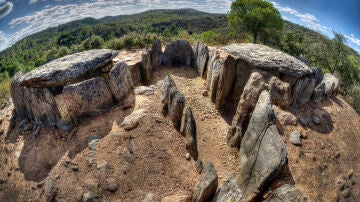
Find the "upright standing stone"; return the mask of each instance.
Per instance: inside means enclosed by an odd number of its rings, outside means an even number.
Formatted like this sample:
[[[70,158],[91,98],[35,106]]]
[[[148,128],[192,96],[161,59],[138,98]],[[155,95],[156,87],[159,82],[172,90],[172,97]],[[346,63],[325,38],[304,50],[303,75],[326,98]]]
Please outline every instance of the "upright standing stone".
[[[183,110],[185,106],[185,97],[176,87],[172,87],[170,90],[169,95],[168,107],[169,113],[170,118],[175,128],[179,131],[180,131],[182,115],[183,114]]]
[[[306,77],[304,78],[298,79],[293,88],[293,90],[292,95],[293,93],[292,102],[292,106],[294,107],[298,107],[308,102],[311,98],[312,93],[315,88],[315,79],[314,79],[310,77]]]
[[[209,59],[207,65],[207,69],[206,84],[206,88],[209,92],[211,84],[212,80],[212,76],[214,69],[215,62],[219,57],[219,52],[217,50],[213,50],[210,52]]]
[[[63,122],[63,124],[70,124],[77,125],[77,119],[85,116],[92,115],[97,115],[104,111],[113,105],[112,98],[112,94],[110,89],[106,82],[102,77],[98,77],[75,84],[64,87],[63,93],[55,97],[57,106],[59,106],[59,110],[61,115],[61,119]]]
[[[229,56],[225,61],[221,71],[217,88],[216,106],[218,110],[219,109],[226,103],[227,99],[231,96],[235,79],[235,78],[237,71],[236,67],[237,68],[235,59],[233,57]]]
[[[192,111],[190,107],[189,106],[186,110],[185,114],[184,121],[182,128],[182,132],[184,135],[186,139],[186,149],[196,162],[198,158],[197,142],[196,125],[196,124]]]
[[[166,66],[171,67],[182,67],[180,66],[193,67],[194,65],[194,55],[193,50],[191,46],[188,41],[184,40],[176,40],[178,41],[173,41],[168,44],[167,45],[165,49],[163,60],[163,62]]]
[[[208,75],[205,75],[207,66],[207,64],[209,57],[209,52],[208,47],[204,44],[200,42],[195,42],[194,45],[194,52],[195,62],[195,66],[201,78],[204,78]]]
[[[111,70],[109,74],[110,79],[109,80],[109,86],[113,95],[117,101],[122,101],[129,93],[134,88],[134,84],[132,78],[131,73],[126,63],[124,62],[120,62],[115,65]]]
[[[163,107],[162,111],[164,115],[167,115],[168,111],[168,106],[170,91],[170,89],[174,87],[176,88],[176,85],[172,78],[170,76],[166,76],[164,79],[157,82],[157,86],[159,90],[160,98],[161,101],[163,105]]]
[[[271,104],[270,95],[267,91],[263,91],[260,96],[253,113],[248,127],[241,142],[239,153],[240,166],[241,168],[239,179],[240,188],[243,192],[242,201],[250,201],[255,200],[268,184],[267,184],[279,174],[283,166],[286,162],[287,151],[286,146],[282,141],[275,125],[274,124],[276,118]]]
[[[27,119],[33,121],[38,124],[44,124],[50,126],[56,125],[60,117],[60,115],[54,98],[52,94],[49,89],[45,88],[29,88],[20,86],[23,76],[22,72],[18,72],[15,76],[11,84],[11,95],[15,108],[15,110],[20,119]]]
[[[255,107],[257,101],[262,91],[266,89],[266,85],[264,77],[261,73],[257,72],[253,72],[247,82],[245,86],[242,94],[239,101],[237,109],[232,121],[232,128],[229,129],[227,137],[227,141],[230,146],[239,147],[241,142],[240,138],[241,138],[246,130],[248,124],[252,113]],[[239,129],[234,129],[235,126]]]
[[[153,43],[151,50],[150,56],[151,60],[151,65],[153,69],[155,69],[159,68],[161,64],[162,50],[162,45],[160,41],[159,40],[155,40]]]
[[[146,48],[144,49],[143,49],[141,57],[141,74],[142,80],[145,85],[150,85],[152,81],[153,77],[153,70],[151,56],[151,51]]]
[[[222,187],[219,188],[214,197],[212,200],[212,202],[237,202],[241,202],[242,192],[239,186],[239,184],[236,173],[231,173],[230,175],[223,184]]]
[[[215,193],[218,185],[218,178],[217,173],[213,164],[214,163],[208,162],[203,169],[201,173],[201,177],[200,182],[195,185],[192,200],[194,202],[205,202],[210,200]]]

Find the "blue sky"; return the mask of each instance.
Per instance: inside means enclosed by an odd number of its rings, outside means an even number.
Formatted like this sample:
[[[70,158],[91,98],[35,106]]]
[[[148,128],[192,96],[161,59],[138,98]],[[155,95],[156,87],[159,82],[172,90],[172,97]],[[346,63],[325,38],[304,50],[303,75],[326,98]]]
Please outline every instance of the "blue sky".
[[[112,16],[136,13],[151,9],[190,8],[215,13],[226,13],[230,8],[232,0],[125,0],[0,0],[0,50],[7,48],[16,42],[29,35],[45,29],[49,27],[80,19],[87,17],[101,18],[107,16]],[[284,19],[294,22],[320,32],[332,38],[332,30],[339,32],[345,36],[349,45],[360,53],[360,0],[268,0],[278,8]]]

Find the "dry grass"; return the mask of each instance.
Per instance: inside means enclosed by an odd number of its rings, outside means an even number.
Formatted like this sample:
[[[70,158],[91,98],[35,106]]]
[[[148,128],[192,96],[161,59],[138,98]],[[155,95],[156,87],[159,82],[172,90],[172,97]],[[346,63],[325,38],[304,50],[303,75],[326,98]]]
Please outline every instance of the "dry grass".
[[[10,94],[10,87],[12,79],[11,78],[7,78],[9,79],[6,79],[0,82],[0,104],[2,104],[2,103],[5,99],[9,98]]]

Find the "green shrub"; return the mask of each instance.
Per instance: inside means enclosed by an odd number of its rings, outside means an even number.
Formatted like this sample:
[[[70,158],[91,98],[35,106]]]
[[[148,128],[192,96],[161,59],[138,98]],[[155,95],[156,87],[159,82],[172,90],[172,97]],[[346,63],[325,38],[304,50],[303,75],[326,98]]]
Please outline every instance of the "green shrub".
[[[93,36],[89,38],[87,38],[84,42],[83,40],[82,47],[83,45],[83,50],[95,49],[99,49],[103,47],[104,45],[104,39],[103,41],[102,37],[98,36]]]
[[[62,57],[66,55],[69,55],[71,52],[69,48],[62,46],[64,47],[60,47],[57,52],[56,57],[58,58]]]
[[[359,113],[360,113],[360,84],[353,84],[351,88],[348,95],[345,97],[348,103]]]
[[[216,44],[217,39],[218,41],[219,35],[220,34],[218,34],[213,31],[209,30],[210,31],[203,32],[200,37],[202,42],[203,42],[209,45]]]
[[[111,49],[118,50],[126,48],[128,49],[133,48],[143,48],[148,45],[152,44],[154,40],[159,39],[158,35],[151,33],[141,34],[133,32],[123,36],[120,38],[116,39],[112,39],[107,42],[105,46],[106,47]]]

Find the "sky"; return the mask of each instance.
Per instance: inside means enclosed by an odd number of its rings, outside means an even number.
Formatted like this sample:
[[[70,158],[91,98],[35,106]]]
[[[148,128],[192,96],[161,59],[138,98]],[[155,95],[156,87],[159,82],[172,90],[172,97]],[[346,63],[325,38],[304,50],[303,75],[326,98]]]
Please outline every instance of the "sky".
[[[137,13],[151,9],[167,9],[190,8],[212,13],[227,13],[233,0],[125,0],[0,0],[0,51],[5,49],[25,37],[32,34],[57,25],[87,17],[100,18],[107,16],[113,16]],[[294,23],[302,25],[333,38],[332,29],[344,35],[349,46],[360,53],[360,0],[268,0],[279,10],[283,18]]]

